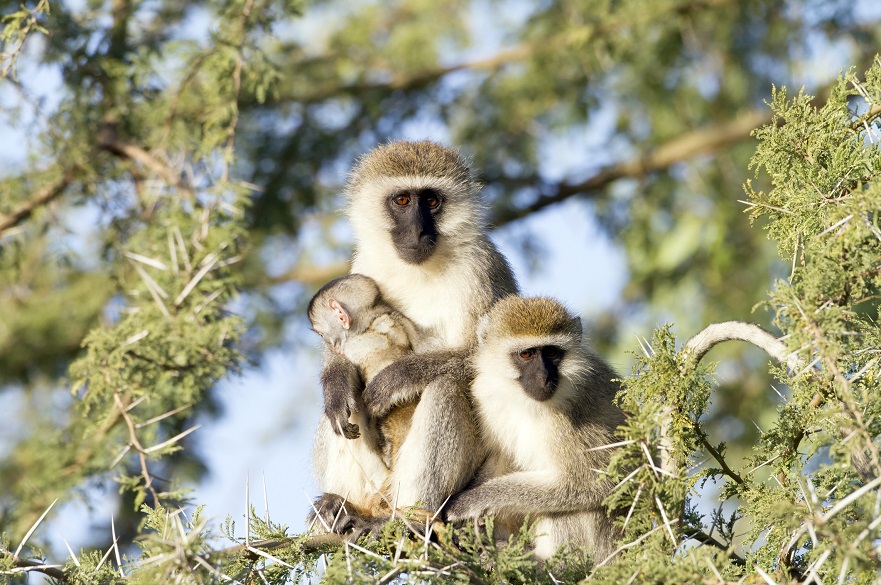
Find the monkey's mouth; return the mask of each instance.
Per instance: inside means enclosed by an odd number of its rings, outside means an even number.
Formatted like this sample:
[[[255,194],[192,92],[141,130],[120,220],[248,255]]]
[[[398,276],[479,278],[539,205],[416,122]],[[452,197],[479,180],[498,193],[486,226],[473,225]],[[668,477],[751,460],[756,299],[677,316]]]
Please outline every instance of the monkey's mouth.
[[[435,238],[420,238],[419,242],[414,245],[397,245],[396,248],[398,254],[401,259],[408,263],[415,264],[421,264],[430,258],[436,249],[437,245]]]

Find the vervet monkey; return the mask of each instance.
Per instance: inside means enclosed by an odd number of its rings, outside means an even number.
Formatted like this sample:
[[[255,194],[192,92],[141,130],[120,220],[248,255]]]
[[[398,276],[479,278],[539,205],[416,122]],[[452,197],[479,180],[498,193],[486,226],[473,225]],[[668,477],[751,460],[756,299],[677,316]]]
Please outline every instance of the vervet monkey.
[[[623,412],[612,402],[618,387],[614,370],[583,343],[581,321],[553,299],[510,296],[497,303],[479,324],[479,346],[473,357],[475,375],[472,390],[480,427],[490,455],[475,485],[453,497],[445,508],[446,519],[453,521],[495,514],[501,526],[514,527],[528,514],[536,521],[535,555],[546,560],[563,544],[570,543],[586,548],[599,563],[614,550],[614,542],[621,535],[601,503],[613,487],[598,470],[604,470],[610,461],[610,449],[590,450],[616,442],[614,431],[624,420]]]
[[[476,340],[476,323],[495,301],[518,290],[510,266],[488,238],[479,184],[458,152],[429,141],[398,141],[379,146],[358,161],[347,183],[348,213],[354,233],[355,247],[352,271],[375,279],[383,298],[422,330],[439,339],[444,349],[408,354],[377,374],[361,395],[357,368],[341,356],[329,353],[322,375],[326,415],[331,423],[319,427],[316,443],[317,462],[325,451],[328,467],[336,444],[358,434],[348,419],[360,396],[371,414],[380,418],[396,404],[418,397],[410,431],[402,444],[391,473],[391,485],[400,507],[420,504],[433,511],[468,482],[484,458],[468,396],[469,377],[465,368],[465,356]],[[346,494],[323,476],[318,478],[324,494],[315,504],[321,510],[338,511]]]
[[[307,313],[314,331],[321,335],[329,350],[345,357],[357,367],[361,378],[367,383],[380,371],[393,362],[414,350],[432,349],[438,342],[419,331],[412,322],[384,301],[374,280],[361,274],[351,274],[333,280],[322,287],[314,296],[308,306]],[[360,437],[381,452],[384,464],[390,467],[409,429],[416,403],[411,402],[392,409],[379,423],[379,445],[370,437]],[[371,425],[362,412],[353,413],[362,427],[369,429]]]

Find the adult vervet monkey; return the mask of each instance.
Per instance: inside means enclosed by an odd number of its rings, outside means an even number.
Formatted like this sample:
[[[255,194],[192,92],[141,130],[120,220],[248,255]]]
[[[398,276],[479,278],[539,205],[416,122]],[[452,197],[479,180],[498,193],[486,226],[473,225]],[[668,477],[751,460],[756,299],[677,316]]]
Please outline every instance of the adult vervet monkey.
[[[330,454],[331,446],[358,436],[359,428],[348,420],[362,398],[369,413],[378,418],[400,403],[419,396],[410,431],[401,446],[390,478],[399,507],[419,505],[433,511],[469,481],[484,458],[469,401],[465,359],[476,340],[476,322],[498,299],[518,291],[510,266],[488,237],[479,184],[458,152],[429,141],[398,141],[377,147],[358,161],[347,183],[348,213],[354,232],[355,247],[352,271],[374,278],[384,299],[426,333],[439,339],[445,349],[406,356],[377,374],[361,395],[358,375],[349,361],[329,353],[322,376],[326,416],[331,424],[319,427],[315,460],[323,495],[315,504],[325,519],[338,514],[349,487],[338,480],[341,474],[327,472],[334,462],[322,457],[322,449]]]
[[[473,356],[475,378],[472,387],[475,406],[489,456],[474,486],[452,497],[445,509],[446,519],[453,521],[494,514],[503,528],[514,531],[528,513],[536,522],[535,555],[545,560],[568,542],[586,548],[599,563],[611,553],[620,534],[602,503],[613,486],[599,471],[608,467],[610,449],[591,450],[615,442],[614,430],[624,421],[624,413],[612,402],[618,387],[614,370],[583,343],[581,321],[553,299],[510,296],[497,303],[479,323],[479,346]]]

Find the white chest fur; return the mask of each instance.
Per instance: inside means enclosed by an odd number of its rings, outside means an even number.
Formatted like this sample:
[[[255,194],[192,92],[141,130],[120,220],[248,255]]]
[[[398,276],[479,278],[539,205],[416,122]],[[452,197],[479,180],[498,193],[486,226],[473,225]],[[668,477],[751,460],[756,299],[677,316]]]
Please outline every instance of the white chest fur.
[[[351,270],[372,277],[379,285],[384,298],[393,306],[426,332],[441,339],[446,347],[459,347],[469,342],[477,316],[472,314],[473,296],[471,292],[475,279],[470,270],[444,271],[437,266],[414,266],[399,260],[390,261],[386,255],[360,253],[356,256]]]
[[[540,403],[526,396],[519,384],[512,380],[496,376],[483,374],[476,378],[472,387],[481,420],[481,427],[487,440],[492,441],[499,450],[512,460],[518,469],[524,471],[554,470],[557,466],[551,446],[554,439],[553,430],[548,414]]]

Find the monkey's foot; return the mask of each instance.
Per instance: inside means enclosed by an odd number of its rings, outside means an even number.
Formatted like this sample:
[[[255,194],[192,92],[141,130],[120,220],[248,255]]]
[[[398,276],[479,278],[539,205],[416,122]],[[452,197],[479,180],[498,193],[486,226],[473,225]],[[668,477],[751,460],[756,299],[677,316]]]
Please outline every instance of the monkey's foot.
[[[443,523],[436,513],[426,509],[417,507],[410,507],[408,508],[399,508],[396,513],[396,517],[400,519],[408,530],[415,535],[422,538],[429,534],[433,539],[438,533],[438,529],[443,527]]]
[[[358,520],[364,516],[354,505],[348,502],[341,496],[331,493],[324,493],[313,504],[312,510],[306,520],[311,524],[315,523],[318,529],[337,534],[344,535],[351,532]]]
[[[424,539],[428,534],[433,540],[438,533],[438,528],[443,527],[443,523],[429,510],[414,507],[397,510],[394,517],[403,524],[407,531],[419,538]],[[354,542],[362,536],[369,535],[378,535],[386,524],[393,518],[389,513],[373,516],[362,515],[353,519],[350,530],[343,536],[347,539]]]

